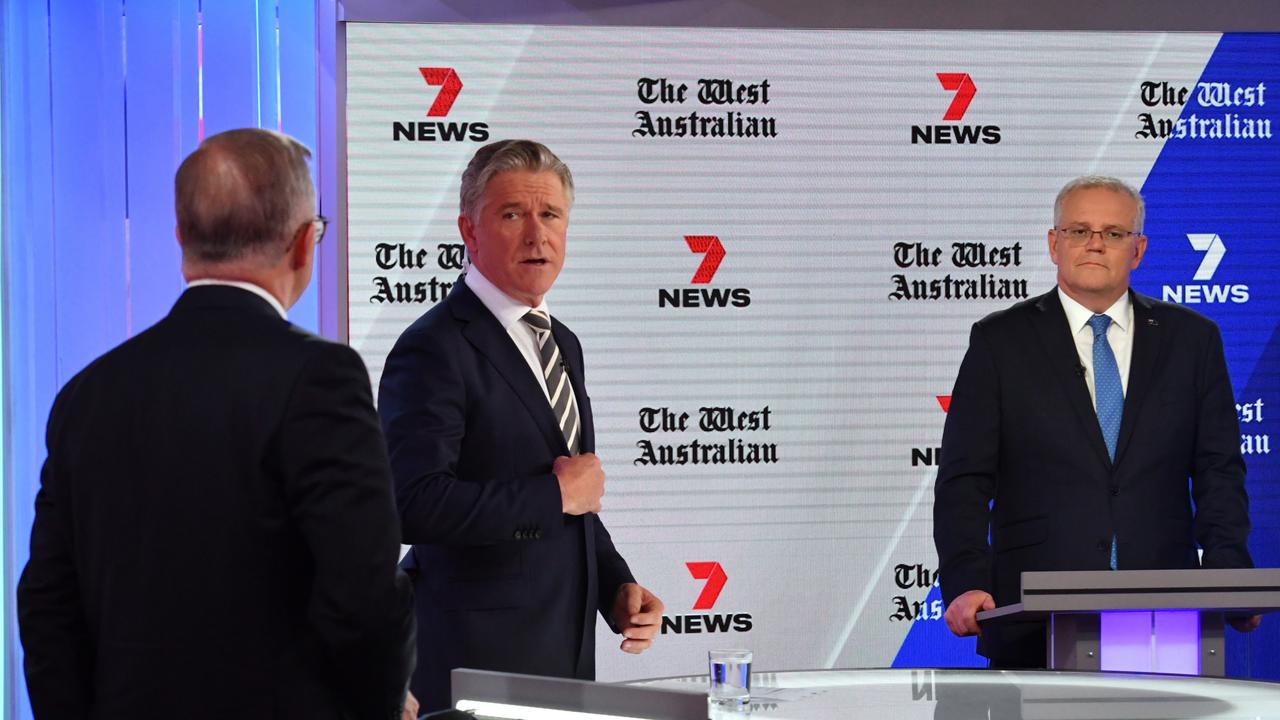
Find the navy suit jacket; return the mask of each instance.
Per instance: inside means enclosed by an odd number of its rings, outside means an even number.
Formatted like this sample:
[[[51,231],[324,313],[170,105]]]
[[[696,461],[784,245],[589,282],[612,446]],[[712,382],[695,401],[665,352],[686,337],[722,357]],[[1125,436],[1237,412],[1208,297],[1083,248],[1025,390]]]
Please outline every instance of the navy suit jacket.
[[[36,718],[398,718],[413,660],[413,611],[409,579],[395,568],[399,547],[388,460],[364,363],[352,349],[292,327],[262,298],[234,286],[188,288],[165,319],[94,361],[64,386],[52,408],[28,562],[16,592],[28,690]]]
[[[449,670],[462,667],[594,680],[595,612],[608,613],[619,586],[634,579],[597,515],[563,515],[559,485],[551,465],[569,450],[539,381],[505,330],[462,280],[447,297],[406,329],[390,353],[380,382],[379,409],[389,447],[405,543],[414,545],[404,564],[414,576],[419,625],[419,661],[411,686],[425,712],[450,706]],[[584,384],[582,351],[576,336],[554,318],[552,332],[564,358],[580,412],[582,453],[595,451],[590,401]]]
[[[1186,308],[1133,293],[1134,336],[1126,396],[1114,463],[1109,458],[1057,290],[986,317],[973,326],[969,346],[957,377],[945,425],[935,494],[934,527],[944,602],[975,588],[991,592],[998,607],[1020,601],[1022,571],[1108,570],[1112,536],[1117,538],[1119,569],[1197,568],[1197,545],[1204,549],[1203,566],[1223,568],[1252,567],[1247,545],[1249,525],[1237,416],[1218,329],[1212,321]],[[1034,666],[1045,663],[1043,623],[984,628],[978,651],[1000,664]]]

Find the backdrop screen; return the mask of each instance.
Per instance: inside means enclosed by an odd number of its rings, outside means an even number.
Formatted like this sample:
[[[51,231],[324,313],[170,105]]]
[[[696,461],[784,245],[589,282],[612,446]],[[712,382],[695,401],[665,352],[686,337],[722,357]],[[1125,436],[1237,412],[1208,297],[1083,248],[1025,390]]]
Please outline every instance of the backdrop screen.
[[[761,669],[976,664],[972,642],[951,638],[942,621],[931,532],[932,490],[945,411],[972,321],[1055,286],[1046,243],[1056,191],[1075,175],[1115,175],[1144,190],[1150,247],[1133,283],[1139,292],[1192,307],[1220,323],[1238,402],[1258,565],[1280,562],[1278,480],[1269,440],[1280,405],[1277,269],[1280,265],[1280,37],[1273,35],[737,30],[469,25],[347,24],[345,103],[349,341],[366,358],[376,387],[386,355],[403,328],[445,296],[465,264],[457,227],[459,175],[476,148],[491,140],[528,137],[545,143],[569,165],[576,181],[565,267],[547,303],[583,342],[600,455],[609,476],[602,517],[638,578],[667,602],[662,636],[639,658],[619,653],[609,630],[600,624],[599,676],[607,680],[702,672],[710,647],[748,646]],[[1275,622],[1248,641],[1233,640],[1230,671],[1280,679]]]

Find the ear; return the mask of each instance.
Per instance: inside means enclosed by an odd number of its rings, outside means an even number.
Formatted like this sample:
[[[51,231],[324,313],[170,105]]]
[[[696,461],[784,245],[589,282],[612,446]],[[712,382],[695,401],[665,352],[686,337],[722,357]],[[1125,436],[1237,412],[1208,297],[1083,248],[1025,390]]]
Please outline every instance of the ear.
[[[174,230],[174,236],[180,248],[184,245],[183,239],[180,233],[180,228],[175,225]]]
[[[312,236],[315,232],[315,223],[306,223],[297,231],[287,252],[288,265],[291,270],[298,270],[310,265],[316,245],[312,240]]]
[[[459,215],[457,223],[459,231],[467,250],[468,257],[476,257],[477,244],[474,229],[474,225],[470,219],[465,215]]]
[[[1057,265],[1059,261],[1058,256],[1057,232],[1052,228],[1048,230],[1047,237],[1048,250],[1051,258],[1054,264]]]
[[[1145,235],[1139,235],[1136,239],[1134,253],[1130,266],[1130,270],[1137,269],[1145,254],[1148,240]]]

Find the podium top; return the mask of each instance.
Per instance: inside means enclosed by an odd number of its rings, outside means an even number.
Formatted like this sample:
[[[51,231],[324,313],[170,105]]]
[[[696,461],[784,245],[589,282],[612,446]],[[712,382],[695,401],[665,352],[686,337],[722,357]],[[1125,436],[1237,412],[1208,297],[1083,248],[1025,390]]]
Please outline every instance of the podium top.
[[[1163,610],[1168,609],[1209,610],[1253,615],[1280,610],[1280,569],[1180,569],[1176,570],[1153,570],[1026,572],[1022,574],[1022,602],[977,614],[980,621],[993,620],[1016,614],[1021,618],[1028,619],[1051,613],[1121,610]]]

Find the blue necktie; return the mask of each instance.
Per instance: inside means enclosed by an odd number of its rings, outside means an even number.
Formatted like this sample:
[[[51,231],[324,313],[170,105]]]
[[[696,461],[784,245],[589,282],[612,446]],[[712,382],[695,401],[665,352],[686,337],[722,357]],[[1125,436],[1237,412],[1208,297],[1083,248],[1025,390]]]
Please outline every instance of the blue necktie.
[[[1123,389],[1115,357],[1107,339],[1106,332],[1113,320],[1107,315],[1093,315],[1088,322],[1094,334],[1093,351],[1093,365],[1096,413],[1110,459],[1114,462],[1117,441],[1123,410]],[[1110,568],[1117,569],[1117,542],[1113,535],[1110,556]]]

